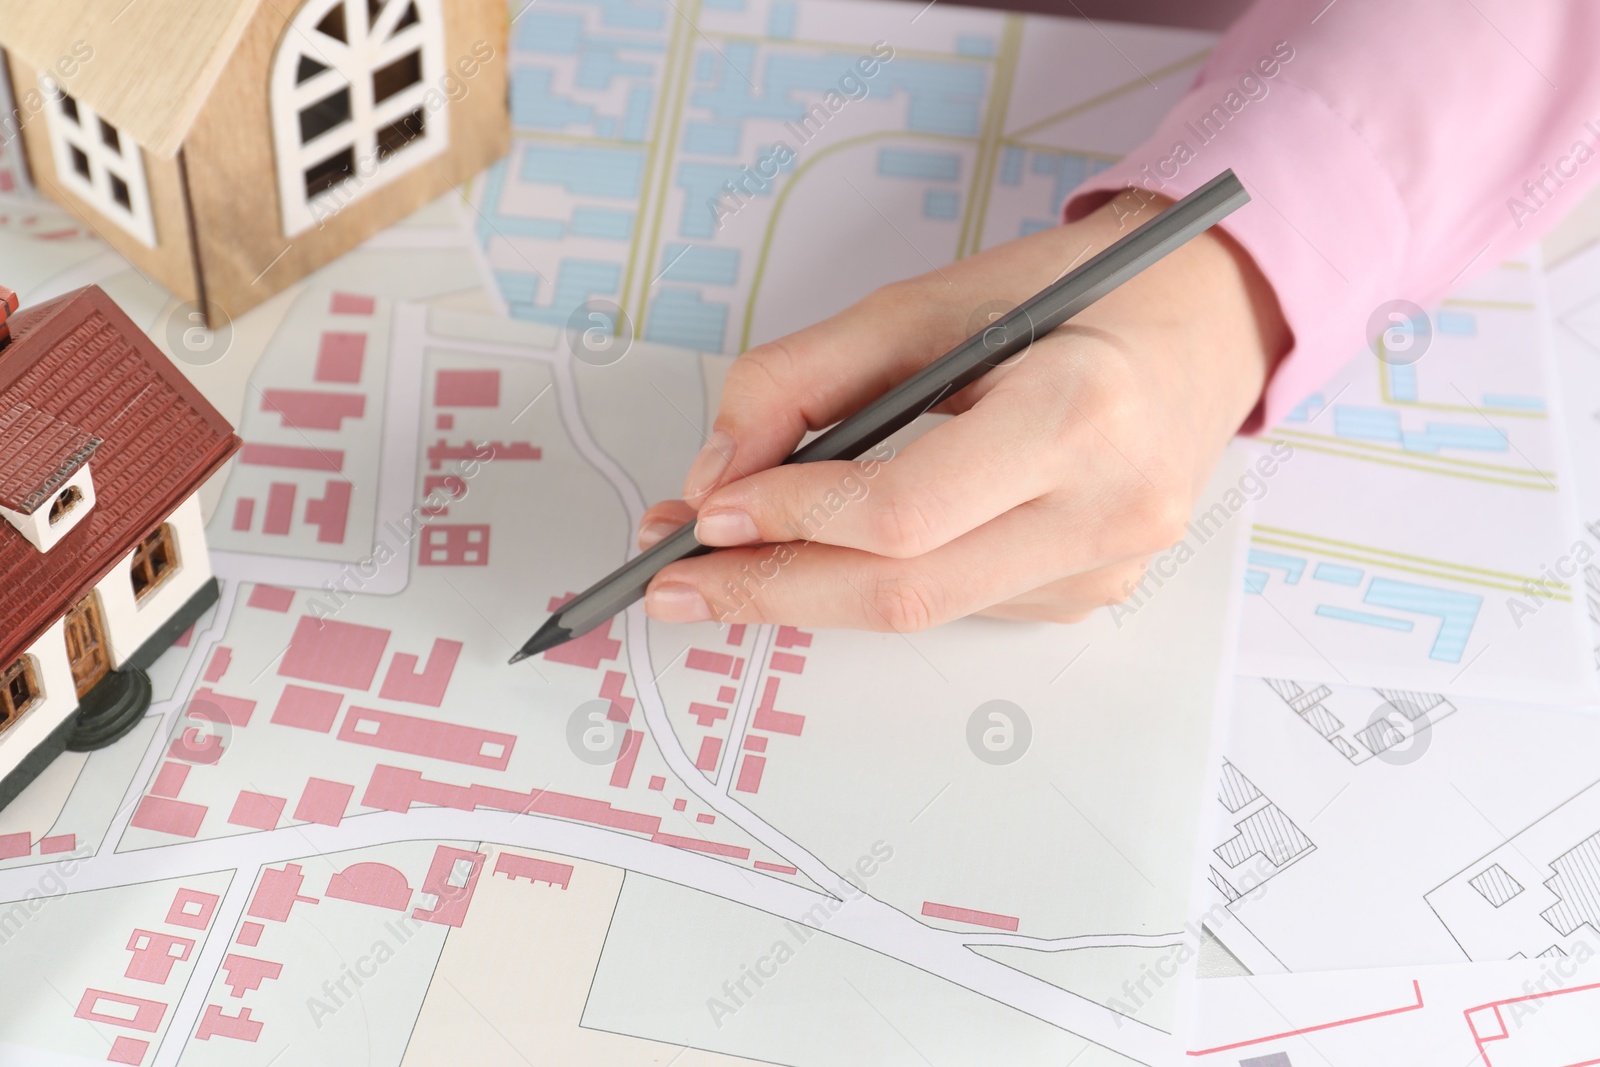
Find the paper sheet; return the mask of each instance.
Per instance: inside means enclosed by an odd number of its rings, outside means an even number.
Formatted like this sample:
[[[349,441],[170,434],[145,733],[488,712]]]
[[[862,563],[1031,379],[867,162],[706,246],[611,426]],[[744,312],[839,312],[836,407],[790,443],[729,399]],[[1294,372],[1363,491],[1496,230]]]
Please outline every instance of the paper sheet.
[[[1600,967],[1592,945],[1578,956],[1487,964],[1221,979],[1201,984],[1202,1012],[1186,1062],[1231,1067],[1411,1067],[1418,1064],[1446,1064],[1476,1067],[1552,1067],[1595,1062],[1600,1055]]]
[[[1596,700],[1584,600],[1570,567],[1579,543],[1574,472],[1565,441],[1547,322],[1547,297],[1537,257],[1505,263],[1460,290],[1429,313],[1428,336],[1401,330],[1409,349],[1362,354],[1265,436],[1296,451],[1261,499],[1252,543],[1240,671],[1258,676],[1561,704]]]

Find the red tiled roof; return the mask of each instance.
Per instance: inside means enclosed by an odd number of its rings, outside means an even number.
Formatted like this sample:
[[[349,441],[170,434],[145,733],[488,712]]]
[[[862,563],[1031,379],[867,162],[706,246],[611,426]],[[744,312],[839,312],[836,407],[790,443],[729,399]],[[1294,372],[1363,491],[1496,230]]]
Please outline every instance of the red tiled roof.
[[[0,475],[0,505],[17,512],[32,513],[48,500],[77,470],[101,442],[77,427],[24,402],[7,409],[0,408]]]
[[[9,524],[0,520],[0,666],[12,661],[216,470],[240,444],[230,425],[103,291],[94,285],[11,316],[12,341],[0,350],[0,412],[11,412],[22,404],[101,441],[90,462],[96,501],[91,511],[48,552],[40,552]],[[1,485],[13,480],[10,450],[0,452]]]

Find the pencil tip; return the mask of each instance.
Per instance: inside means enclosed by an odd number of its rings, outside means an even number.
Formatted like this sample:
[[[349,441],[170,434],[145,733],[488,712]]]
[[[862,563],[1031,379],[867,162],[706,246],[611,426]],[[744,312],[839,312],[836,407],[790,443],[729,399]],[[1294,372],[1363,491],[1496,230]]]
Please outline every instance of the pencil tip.
[[[550,617],[524,644],[508,661],[513,664],[562,644],[571,639],[575,635],[561,624],[559,614]]]

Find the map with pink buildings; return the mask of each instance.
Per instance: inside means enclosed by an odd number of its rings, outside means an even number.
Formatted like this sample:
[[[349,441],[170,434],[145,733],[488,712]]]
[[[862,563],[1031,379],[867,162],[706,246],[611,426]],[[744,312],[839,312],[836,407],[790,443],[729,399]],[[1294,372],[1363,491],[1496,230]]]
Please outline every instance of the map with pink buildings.
[[[657,70],[606,53],[667,35],[673,71],[723,117],[684,138],[684,167],[650,179],[677,190],[650,232],[671,234],[721,125],[775,123],[740,92],[722,100],[699,68],[717,59],[666,5],[543,4],[516,29],[518,147],[496,180],[434,204],[195,345],[188,312],[57,210],[0,186],[0,279],[32,304],[89,282],[104,286],[236,426],[245,446],[201,496],[222,599],[151,668],[156,701],[137,730],[107,750],[61,758],[0,815],[0,1063],[21,1065],[544,1064],[806,1065],[1072,1061],[1080,1067],[1162,1063],[1177,1047],[1174,987],[1131,1008],[1119,991],[1184,944],[1215,709],[1229,669],[1242,522],[1205,545],[1134,619],[1055,627],[969,621],[924,634],[828,633],[783,626],[656,626],[636,609],[543,656],[510,668],[505,659],[551,610],[628,557],[644,506],[674,494],[711,421],[736,333],[776,328],[771,299],[711,344],[706,301],[731,302],[729,245],[628,271],[645,327],[623,357],[603,367],[574,357],[565,323],[628,245],[614,204],[629,171],[601,165],[539,127],[556,97],[591,100],[593,120],[652,106],[624,86]],[[753,0],[722,17],[691,9],[735,54],[746,22],[766,78],[797,99],[820,98],[833,64],[886,35],[901,47],[882,92],[854,101],[833,137],[884,136],[883,152],[818,155],[872,197],[915,205],[902,240],[864,200],[827,214],[844,233],[883,228],[876,249],[828,284],[863,289],[926,268],[917,245],[945,260],[1050,221],[1074,175],[1125,150],[1180,91],[1207,43],[1200,34],[1113,27],[1128,62],[1159,76],[1157,93],[1083,25],[944,9],[861,5],[870,20],[831,44],[806,36],[827,21],[781,0]],[[761,236],[752,206],[736,251],[782,281],[828,242]],[[1063,47],[1084,55],[1066,113],[1010,86],[1049,76]],[[546,256],[545,202],[571,211],[562,260]],[[952,164],[991,221],[952,217]]]

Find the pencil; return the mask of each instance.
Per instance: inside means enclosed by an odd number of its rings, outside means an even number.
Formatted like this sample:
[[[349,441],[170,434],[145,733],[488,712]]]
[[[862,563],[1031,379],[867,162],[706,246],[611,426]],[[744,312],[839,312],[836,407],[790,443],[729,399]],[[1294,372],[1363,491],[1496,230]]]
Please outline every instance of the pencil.
[[[1066,274],[1028,300],[793,453],[785,463],[854,459],[1050,332],[1106,294],[1245,204],[1250,198],[1232,170],[1226,170]],[[714,550],[697,542],[692,521],[581,593],[552,615],[509,660],[515,663],[587,633],[643,597],[650,580],[668,564]]]

